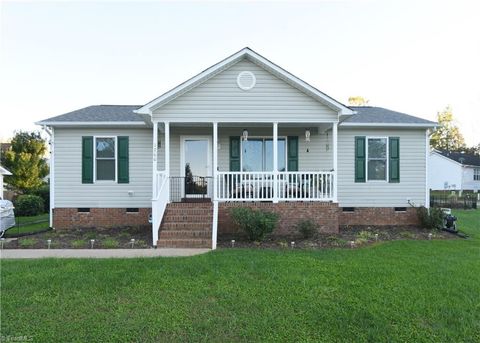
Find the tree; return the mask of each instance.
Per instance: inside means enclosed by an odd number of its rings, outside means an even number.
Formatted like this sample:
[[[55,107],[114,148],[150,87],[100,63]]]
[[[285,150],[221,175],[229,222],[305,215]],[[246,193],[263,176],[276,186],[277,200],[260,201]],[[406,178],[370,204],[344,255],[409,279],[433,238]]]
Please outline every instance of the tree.
[[[27,193],[35,191],[44,183],[43,178],[48,175],[49,169],[44,156],[47,150],[46,143],[41,137],[38,132],[27,132],[21,131],[16,133],[11,142],[11,147],[1,156],[1,164],[5,166],[12,174],[11,176],[6,176],[5,181],[16,191],[20,193]]]
[[[466,147],[464,138],[459,129],[454,123],[453,114],[451,106],[447,106],[443,111],[437,114],[437,120],[440,125],[434,132],[431,137],[430,144],[434,149],[446,151],[456,151],[464,149]]]
[[[367,106],[369,102],[370,101],[361,96],[350,96],[348,100],[350,106]]]

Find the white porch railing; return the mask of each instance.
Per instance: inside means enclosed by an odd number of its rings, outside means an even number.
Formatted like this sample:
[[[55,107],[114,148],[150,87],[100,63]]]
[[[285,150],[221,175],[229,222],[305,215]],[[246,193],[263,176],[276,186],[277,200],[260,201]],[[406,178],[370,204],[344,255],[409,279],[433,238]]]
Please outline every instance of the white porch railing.
[[[329,201],[334,200],[334,172],[326,171],[320,172],[280,172],[276,173],[270,172],[217,172],[216,193],[216,200],[221,201],[272,201],[276,200],[281,201]]]
[[[169,179],[164,171],[157,171],[155,176],[155,180],[156,186],[154,189],[152,203],[152,235],[153,245],[156,246],[158,239],[158,231],[170,196],[169,185]]]

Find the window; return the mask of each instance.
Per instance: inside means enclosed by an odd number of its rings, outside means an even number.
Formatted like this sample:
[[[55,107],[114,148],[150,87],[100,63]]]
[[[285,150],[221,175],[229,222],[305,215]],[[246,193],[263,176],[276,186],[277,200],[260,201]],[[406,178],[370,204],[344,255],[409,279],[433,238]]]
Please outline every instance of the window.
[[[474,181],[480,181],[480,168],[474,168]]]
[[[250,172],[261,171],[273,171],[273,140],[270,138],[250,138],[246,141],[242,141],[242,149],[241,153],[242,157],[242,171]],[[286,138],[278,138],[278,171],[286,171]]]
[[[387,181],[387,162],[388,158],[387,154],[387,138],[368,138],[367,153],[367,179],[370,181]]]
[[[102,181],[103,180],[107,180],[116,181],[116,141],[115,137],[95,137],[95,146],[96,180]]]

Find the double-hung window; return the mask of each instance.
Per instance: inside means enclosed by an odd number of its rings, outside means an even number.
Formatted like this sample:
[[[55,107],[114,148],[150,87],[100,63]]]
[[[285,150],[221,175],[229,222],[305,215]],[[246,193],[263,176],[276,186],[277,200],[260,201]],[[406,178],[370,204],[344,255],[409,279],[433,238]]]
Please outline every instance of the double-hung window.
[[[480,168],[474,168],[474,181],[480,181]]]
[[[242,141],[242,146],[241,144],[242,171],[249,172],[273,171],[273,142],[272,138],[250,138],[246,141]],[[278,138],[278,171],[286,171],[286,138]]]
[[[96,164],[95,172],[96,180],[101,181],[107,180],[112,181],[116,181],[116,137],[95,137],[95,166]]]
[[[386,181],[388,173],[387,171],[388,165],[387,163],[388,159],[388,140],[386,137],[382,138],[371,138],[369,137],[367,141],[367,179],[370,181]]]

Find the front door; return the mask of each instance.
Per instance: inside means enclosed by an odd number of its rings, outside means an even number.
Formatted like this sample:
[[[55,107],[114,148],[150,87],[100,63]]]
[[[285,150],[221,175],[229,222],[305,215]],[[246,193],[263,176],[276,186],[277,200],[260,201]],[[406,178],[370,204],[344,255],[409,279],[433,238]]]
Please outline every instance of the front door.
[[[182,148],[181,168],[183,180],[183,194],[184,198],[192,198],[203,199],[210,198],[211,185],[212,181],[211,176],[212,176],[210,158],[211,145],[209,137],[195,136],[191,136],[187,137],[182,137]]]

